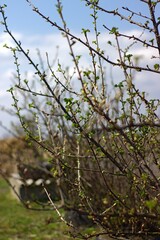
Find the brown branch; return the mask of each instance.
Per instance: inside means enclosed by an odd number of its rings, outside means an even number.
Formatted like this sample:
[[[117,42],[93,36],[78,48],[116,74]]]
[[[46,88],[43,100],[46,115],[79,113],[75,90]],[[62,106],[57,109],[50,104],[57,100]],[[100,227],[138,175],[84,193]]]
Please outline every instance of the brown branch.
[[[42,13],[32,4],[33,11],[34,11],[49,23],[52,25],[50,26],[56,27],[59,31],[64,32],[68,37],[69,35],[72,39],[76,40],[81,43],[89,49],[93,51],[95,53],[101,58],[113,66],[117,66],[120,67],[122,66],[121,63],[111,61],[107,56],[107,58],[102,54],[98,51],[89,45],[81,39],[75,36],[74,34],[70,33],[68,29],[66,31],[63,27],[59,26],[56,22],[51,21],[49,17],[47,17]],[[158,70],[153,69],[155,68],[150,68],[149,66],[145,67],[142,67],[130,65],[125,64],[125,68],[132,69],[139,71],[147,71],[151,72],[160,73],[160,71]],[[27,0],[27,2],[31,3]],[[144,29],[144,26],[143,27]]]
[[[142,43],[144,45],[145,43],[146,47],[150,47],[158,50],[158,47],[151,44],[147,42],[145,41],[147,40],[141,40],[140,38],[136,37],[133,35],[132,36],[130,35],[123,34],[118,32],[117,35],[120,37],[128,38],[129,40],[132,39],[137,41],[138,42]],[[112,30],[105,25],[103,25],[105,29],[108,29],[106,30],[110,31]]]
[[[159,56],[160,54],[160,35],[158,27],[155,16],[155,10],[154,3],[150,0],[148,0],[148,4],[149,8],[152,21],[154,29],[154,31],[156,39],[159,52]]]
[[[135,25],[141,28],[149,30],[149,32],[154,32],[154,29],[153,29],[148,26],[144,25],[143,24],[132,20],[132,15],[134,14],[131,14],[131,17],[127,17],[118,12],[118,9],[109,11],[101,7],[97,4],[88,0],[84,0],[88,5],[92,5],[96,7],[99,10],[108,14],[113,14],[111,15],[120,17],[121,20],[124,20],[130,23],[131,24]]]

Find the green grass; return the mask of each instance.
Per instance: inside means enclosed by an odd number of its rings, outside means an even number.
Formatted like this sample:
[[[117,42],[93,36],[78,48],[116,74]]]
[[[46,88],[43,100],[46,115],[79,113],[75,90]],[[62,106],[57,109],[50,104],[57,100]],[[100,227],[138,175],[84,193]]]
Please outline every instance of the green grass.
[[[21,203],[11,197],[10,190],[8,186],[4,180],[0,178],[0,240],[69,240],[74,238],[69,237],[67,233],[69,230],[67,226],[62,222],[59,219],[55,212],[49,211],[50,212],[28,210],[23,207]]]

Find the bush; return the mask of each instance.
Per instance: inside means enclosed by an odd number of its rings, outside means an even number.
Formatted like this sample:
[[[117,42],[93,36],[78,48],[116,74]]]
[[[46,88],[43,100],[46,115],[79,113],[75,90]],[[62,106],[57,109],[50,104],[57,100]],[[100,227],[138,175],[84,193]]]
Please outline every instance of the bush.
[[[5,15],[5,6],[0,6],[5,30],[15,42],[16,47],[5,46],[12,51],[17,71],[16,77],[17,81],[14,87],[9,89],[14,102],[13,106],[26,135],[29,140],[35,143],[47,152],[49,161],[53,164],[52,172],[56,178],[64,208],[87,215],[91,220],[102,228],[102,232],[96,235],[107,233],[118,236],[125,235],[159,234],[160,226],[159,192],[160,184],[159,178],[160,154],[159,146],[160,140],[160,123],[158,112],[160,103],[159,99],[150,99],[146,97],[146,93],[138,88],[135,81],[137,72],[142,79],[145,73],[160,75],[159,58],[160,54],[159,19],[156,15],[156,10],[159,5],[159,1],[140,1],[149,9],[147,17],[141,13],[135,12],[128,8],[124,8],[126,15],[122,15],[118,9],[110,11],[101,7],[100,1],[83,1],[92,12],[91,16],[93,20],[94,34],[94,41],[89,29],[82,29],[82,37],[76,36],[69,30],[63,14],[63,7],[61,1],[57,0],[57,8],[63,27],[46,16],[37,8],[31,4],[32,10],[45,20],[53,28],[57,28],[67,40],[71,57],[74,65],[74,71],[70,74],[67,68],[63,68],[58,61],[56,69],[51,65],[47,54],[47,70],[32,60],[32,56],[12,34],[8,27]],[[121,30],[114,26],[110,28],[105,24],[106,38],[112,39],[106,42],[106,50],[100,45],[101,33],[98,29],[97,20],[101,13],[116,16],[143,31],[140,36],[124,34]],[[35,79],[23,79],[19,63],[19,53],[23,54],[35,71]],[[142,64],[132,47],[137,45],[143,47],[144,51],[148,48],[156,54],[150,58],[146,59],[147,64]],[[90,58],[88,67],[81,67],[81,60],[84,56],[76,55],[76,45],[81,45],[87,49]],[[124,77],[109,82],[105,68],[110,68],[119,72]],[[107,45],[115,51],[117,59],[108,58],[106,53]],[[121,47],[121,43],[126,38],[129,46]],[[147,39],[143,34],[144,30],[147,34]],[[137,21],[136,17],[140,18],[141,22]],[[39,58],[41,63],[41,56],[39,51]]]

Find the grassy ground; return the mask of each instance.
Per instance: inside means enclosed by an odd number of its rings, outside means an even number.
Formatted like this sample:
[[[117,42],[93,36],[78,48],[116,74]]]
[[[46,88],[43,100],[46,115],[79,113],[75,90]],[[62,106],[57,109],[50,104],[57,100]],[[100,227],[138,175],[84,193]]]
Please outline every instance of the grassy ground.
[[[11,198],[10,191],[9,187],[7,185],[4,180],[0,179],[0,240],[67,240],[74,239],[66,235],[68,230],[69,230],[66,225],[61,222],[60,221],[55,212],[33,211],[25,209],[17,200]]]
[[[10,190],[8,186],[5,181],[0,178],[0,240],[74,240],[69,235],[68,231],[70,230],[65,224],[61,222],[55,212],[33,211],[25,209],[20,203],[11,196]],[[83,233],[90,234],[96,233],[94,228],[88,228],[83,231]],[[109,237],[105,237],[100,239],[110,239]],[[95,237],[90,240],[95,240]],[[73,238],[77,240],[80,238]]]

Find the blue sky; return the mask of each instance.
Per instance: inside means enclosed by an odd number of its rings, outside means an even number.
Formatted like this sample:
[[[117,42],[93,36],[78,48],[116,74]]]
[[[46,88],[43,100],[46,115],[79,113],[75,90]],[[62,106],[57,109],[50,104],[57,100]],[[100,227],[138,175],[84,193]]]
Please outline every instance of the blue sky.
[[[64,62],[68,62],[67,47],[62,39],[61,39],[58,31],[50,26],[34,12],[32,10],[28,3],[24,0],[1,0],[1,4],[5,3],[7,5],[6,12],[8,19],[9,28],[17,35],[17,39],[21,40],[25,47],[31,49],[31,53],[35,60],[35,49],[39,47],[42,53],[48,52],[54,55],[56,46],[60,44],[60,56]],[[92,23],[92,19],[90,16],[91,10],[85,7],[84,1],[78,0],[62,0],[65,19],[72,32],[80,35],[83,28],[88,28],[92,31],[93,30]],[[0,71],[1,76],[0,85],[0,105],[10,106],[12,102],[10,96],[6,91],[11,85],[12,74],[15,70],[11,54],[7,50],[3,48],[5,42],[12,45],[9,37],[3,33],[4,28],[0,24],[0,60],[1,58]],[[102,33],[102,45],[105,46],[107,39],[103,25],[104,24],[111,28],[113,27],[118,27],[124,32],[130,32],[130,34],[140,34],[133,24],[132,26],[124,21],[120,21],[118,17],[114,17],[110,16],[105,13],[101,13],[99,17],[99,29]],[[112,10],[118,8],[123,13],[122,5],[136,11],[147,15],[148,12],[145,5],[139,0],[100,0],[100,5],[108,10]],[[151,94],[151,97],[159,97],[160,85],[154,75],[152,76],[147,73],[145,73],[142,80],[141,76],[137,75],[138,86]],[[61,25],[61,22],[58,16],[55,6],[57,0],[34,0],[33,2],[42,12]],[[0,111],[0,120],[8,126],[11,119],[9,116]],[[140,48],[134,49],[138,54],[147,56],[153,53],[144,52],[144,48]],[[85,50],[83,47],[79,47],[79,51],[85,55]],[[123,47],[129,43],[125,40],[122,44]],[[114,52],[109,52],[110,56],[114,58]],[[119,78],[119,72],[115,73],[115,78]],[[0,138],[4,133],[0,128]],[[83,63],[87,65],[87,57]],[[22,69],[27,71],[29,69]]]
[[[32,11],[28,3],[24,0],[18,0],[14,1],[8,0],[3,1],[7,6],[6,13],[8,17],[9,26],[10,26],[12,30],[17,31],[28,34],[37,33],[46,33],[51,32],[54,30],[47,24],[38,16]],[[89,15],[91,13],[90,9],[85,7],[84,1],[78,0],[62,0],[64,8],[63,7],[65,17],[69,26],[73,30],[79,31],[83,28],[91,28],[91,24],[92,20]],[[140,11],[146,14],[147,12],[145,5],[138,0],[130,1],[132,0],[127,0],[123,1],[119,0],[101,0],[100,3],[101,6],[109,10],[113,10],[114,9],[119,8],[123,14],[122,6],[131,8],[135,11]],[[55,7],[56,1],[50,0],[45,1],[43,0],[35,0],[31,2],[33,2],[42,12],[51,17],[55,21],[59,22],[59,18]],[[126,23],[125,21],[120,21],[118,17],[113,17],[109,16],[105,13],[101,13],[100,22],[112,26],[116,26],[120,27],[124,29],[130,29],[131,25]],[[101,23],[101,25],[101,31],[103,28]]]

